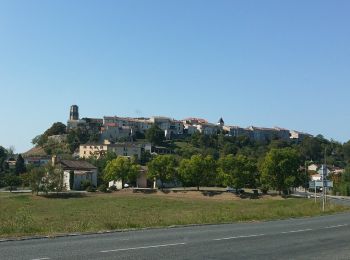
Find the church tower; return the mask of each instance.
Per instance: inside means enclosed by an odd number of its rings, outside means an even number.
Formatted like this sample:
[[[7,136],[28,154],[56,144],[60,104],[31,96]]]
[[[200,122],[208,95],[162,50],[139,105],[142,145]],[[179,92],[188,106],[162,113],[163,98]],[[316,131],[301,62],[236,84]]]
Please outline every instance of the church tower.
[[[221,117],[218,122],[217,125],[223,127],[224,125],[224,121],[222,117]]]
[[[69,120],[73,121],[75,120],[79,120],[79,109],[77,105],[72,105],[70,109],[70,115]]]

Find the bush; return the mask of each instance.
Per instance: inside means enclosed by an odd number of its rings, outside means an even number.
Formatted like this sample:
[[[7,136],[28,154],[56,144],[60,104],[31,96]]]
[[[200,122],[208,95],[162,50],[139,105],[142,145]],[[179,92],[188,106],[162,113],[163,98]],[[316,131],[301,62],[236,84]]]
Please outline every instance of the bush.
[[[84,180],[80,182],[82,183],[81,184],[80,186],[81,190],[87,190],[90,186],[91,188],[92,184],[90,180]]]
[[[103,192],[107,192],[108,190],[107,189],[107,185],[103,184],[102,184],[98,187],[98,191]]]
[[[267,186],[262,186],[260,189],[262,193],[266,195],[269,189]]]
[[[86,190],[88,192],[96,192],[96,188],[92,185],[91,185],[87,187]]]
[[[114,186],[109,187],[109,191],[117,191],[117,187],[113,185]]]

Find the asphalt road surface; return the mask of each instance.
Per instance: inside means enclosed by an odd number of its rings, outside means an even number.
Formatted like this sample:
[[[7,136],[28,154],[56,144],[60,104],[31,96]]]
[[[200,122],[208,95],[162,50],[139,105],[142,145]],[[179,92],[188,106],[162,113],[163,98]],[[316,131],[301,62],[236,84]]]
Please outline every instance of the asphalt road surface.
[[[124,259],[350,259],[350,213],[342,213],[337,215],[275,221],[185,227],[162,229],[156,229],[93,235],[74,236],[46,239],[39,239],[19,241],[0,242],[0,259],[42,259]]]

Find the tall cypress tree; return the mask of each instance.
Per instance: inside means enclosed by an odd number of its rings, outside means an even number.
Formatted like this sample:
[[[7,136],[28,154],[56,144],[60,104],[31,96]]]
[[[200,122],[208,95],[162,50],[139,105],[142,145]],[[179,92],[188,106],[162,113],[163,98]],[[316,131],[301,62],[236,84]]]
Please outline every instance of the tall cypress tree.
[[[24,160],[21,154],[19,154],[16,161],[15,168],[15,174],[18,175],[26,172],[26,168]]]

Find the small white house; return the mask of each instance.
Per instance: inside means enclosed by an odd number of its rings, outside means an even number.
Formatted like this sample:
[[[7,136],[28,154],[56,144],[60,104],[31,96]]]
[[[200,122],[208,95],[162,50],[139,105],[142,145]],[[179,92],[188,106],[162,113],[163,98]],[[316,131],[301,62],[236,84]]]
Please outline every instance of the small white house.
[[[308,166],[308,170],[311,171],[317,172],[317,171],[319,167],[319,165],[315,164],[311,164]]]
[[[91,185],[97,187],[97,168],[93,165],[85,161],[64,160],[60,160],[54,165],[57,165],[63,169],[63,184],[66,190],[81,190],[81,183],[86,180],[90,181]]]

